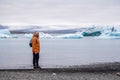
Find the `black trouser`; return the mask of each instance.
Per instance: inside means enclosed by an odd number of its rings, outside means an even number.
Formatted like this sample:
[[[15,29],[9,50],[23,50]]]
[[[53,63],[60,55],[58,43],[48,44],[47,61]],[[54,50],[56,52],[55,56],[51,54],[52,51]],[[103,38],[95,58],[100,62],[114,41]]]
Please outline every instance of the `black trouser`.
[[[35,54],[34,52],[33,54],[33,65],[34,67],[38,67],[39,65],[39,53]]]

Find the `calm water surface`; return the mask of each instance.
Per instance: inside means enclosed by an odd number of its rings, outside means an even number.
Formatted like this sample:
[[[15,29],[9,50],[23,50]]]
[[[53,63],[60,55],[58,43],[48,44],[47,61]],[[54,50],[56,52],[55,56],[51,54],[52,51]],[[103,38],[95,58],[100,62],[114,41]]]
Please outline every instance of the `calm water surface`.
[[[90,64],[95,63],[112,62],[119,62],[120,60],[120,39],[106,39],[108,40],[102,39],[97,39],[89,37],[88,38],[76,39],[40,39],[41,41],[41,46],[40,59],[39,63],[43,68],[50,67],[61,66],[78,65]],[[23,38],[18,38],[14,39],[0,39],[0,69],[22,68],[31,68],[32,66],[32,54],[31,47],[29,47],[29,40],[31,39]]]

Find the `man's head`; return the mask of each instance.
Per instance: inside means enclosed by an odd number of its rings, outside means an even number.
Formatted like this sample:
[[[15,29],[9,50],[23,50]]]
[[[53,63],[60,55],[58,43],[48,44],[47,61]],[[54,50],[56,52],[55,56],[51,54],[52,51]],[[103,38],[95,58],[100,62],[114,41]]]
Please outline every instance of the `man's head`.
[[[39,38],[39,32],[35,32],[34,31],[33,36]]]

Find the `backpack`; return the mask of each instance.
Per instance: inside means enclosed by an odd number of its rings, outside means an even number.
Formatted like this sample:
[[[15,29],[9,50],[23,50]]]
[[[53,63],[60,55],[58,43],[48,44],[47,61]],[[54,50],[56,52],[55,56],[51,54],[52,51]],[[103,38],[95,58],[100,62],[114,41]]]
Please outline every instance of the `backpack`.
[[[32,38],[29,42],[29,46],[32,47]]]

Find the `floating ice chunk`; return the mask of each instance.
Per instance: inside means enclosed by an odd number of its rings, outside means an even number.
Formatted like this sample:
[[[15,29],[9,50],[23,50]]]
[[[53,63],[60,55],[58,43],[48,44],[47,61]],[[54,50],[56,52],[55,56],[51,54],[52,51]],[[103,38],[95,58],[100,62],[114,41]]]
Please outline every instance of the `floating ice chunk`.
[[[18,35],[11,35],[11,38],[18,38]]]
[[[103,33],[98,37],[96,38],[108,39],[120,39],[120,32],[107,32],[107,31]]]
[[[40,34],[40,38],[53,38],[53,36],[49,34],[41,32],[38,34]]]
[[[56,38],[60,38],[67,39],[79,39],[83,37],[83,35],[75,33],[76,34],[66,34],[58,36],[56,36]]]
[[[53,36],[49,34],[46,34],[42,32],[39,33],[41,39],[42,38],[53,38]],[[32,38],[33,34],[25,34],[24,36],[27,38]]]
[[[0,38],[10,38],[10,31],[7,29],[0,29]]]
[[[23,35],[27,38],[32,38],[33,34],[25,34]]]
[[[10,38],[10,35],[2,34],[0,34],[0,38]]]
[[[7,29],[0,29],[0,34],[3,34],[10,35],[10,31]]]
[[[101,36],[97,37],[94,38],[98,39],[120,39],[120,37],[110,36]]]
[[[110,36],[119,36],[120,38],[120,32],[112,32],[111,31]]]

